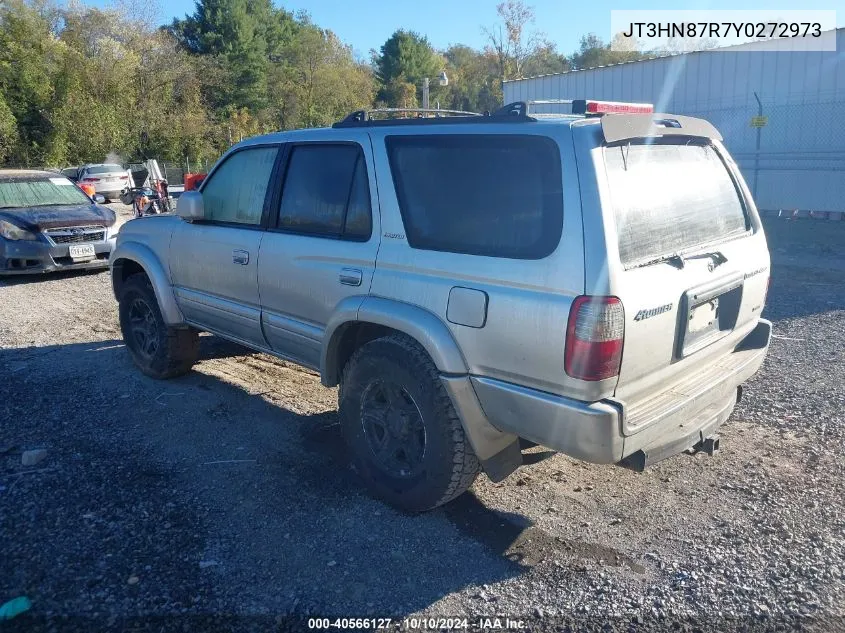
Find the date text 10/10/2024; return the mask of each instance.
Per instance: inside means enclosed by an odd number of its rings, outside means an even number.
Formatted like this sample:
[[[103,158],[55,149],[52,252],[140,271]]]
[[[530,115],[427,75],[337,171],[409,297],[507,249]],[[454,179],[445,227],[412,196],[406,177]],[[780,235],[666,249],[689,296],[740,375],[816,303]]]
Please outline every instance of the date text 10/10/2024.
[[[418,618],[411,617],[402,619],[384,618],[308,618],[308,628],[312,630],[319,630],[344,629],[348,630],[363,629],[415,631],[421,631],[466,630],[470,631],[481,630],[523,630],[526,625],[524,621],[520,619],[505,617],[453,618]]]

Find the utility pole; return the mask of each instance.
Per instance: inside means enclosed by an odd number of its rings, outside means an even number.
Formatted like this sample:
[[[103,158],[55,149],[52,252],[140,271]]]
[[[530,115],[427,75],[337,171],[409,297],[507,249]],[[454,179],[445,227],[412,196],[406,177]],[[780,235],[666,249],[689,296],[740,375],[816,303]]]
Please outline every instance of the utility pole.
[[[430,109],[430,81],[428,77],[423,79],[422,92],[422,109]],[[441,71],[438,78],[438,82],[440,86],[448,86],[449,81],[445,71]]]

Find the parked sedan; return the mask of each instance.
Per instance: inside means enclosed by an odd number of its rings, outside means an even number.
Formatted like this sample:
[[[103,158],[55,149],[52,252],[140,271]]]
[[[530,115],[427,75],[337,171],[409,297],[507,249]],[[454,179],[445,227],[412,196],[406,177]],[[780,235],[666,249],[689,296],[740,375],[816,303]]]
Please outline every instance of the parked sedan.
[[[76,178],[70,178],[79,184],[93,185],[95,192],[102,195],[108,200],[117,200],[120,196],[121,191],[127,187],[131,186],[128,170],[120,165],[116,164],[87,164],[78,168]]]
[[[62,270],[105,268],[114,245],[117,229],[115,212],[99,204],[105,200],[99,193],[90,198],[65,176],[50,172],[18,170],[0,170],[0,275],[41,273]]]

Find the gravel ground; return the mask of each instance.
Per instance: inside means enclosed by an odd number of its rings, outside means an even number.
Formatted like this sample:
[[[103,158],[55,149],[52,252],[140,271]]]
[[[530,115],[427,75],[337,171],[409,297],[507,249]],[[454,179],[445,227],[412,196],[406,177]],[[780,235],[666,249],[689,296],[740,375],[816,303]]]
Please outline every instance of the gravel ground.
[[[716,457],[678,455],[639,474],[616,468],[591,465],[533,448],[535,461],[499,485],[480,477],[470,493],[445,508],[420,516],[406,516],[364,495],[344,461],[336,415],[336,395],[309,372],[206,335],[201,359],[192,374],[169,382],[155,382],[135,370],[122,344],[107,272],[0,281],[0,601],[24,594],[32,600],[32,610],[0,628],[24,631],[304,630],[307,615],[351,617],[462,617],[475,629],[480,617],[510,617],[531,630],[843,630],[845,626],[845,538],[843,392],[845,373],[845,223],[772,219],[768,224],[774,272],[766,315],[775,322],[775,335],[767,362],[722,433],[722,450]],[[29,468],[20,464],[23,450],[46,448],[47,459]]]

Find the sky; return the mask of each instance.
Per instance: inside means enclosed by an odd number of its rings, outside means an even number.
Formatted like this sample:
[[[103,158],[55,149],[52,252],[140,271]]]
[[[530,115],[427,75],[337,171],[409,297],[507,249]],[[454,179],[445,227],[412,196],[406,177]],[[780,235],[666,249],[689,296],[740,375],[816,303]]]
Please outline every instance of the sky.
[[[377,49],[399,28],[416,31],[427,36],[436,49],[459,43],[481,48],[486,43],[482,27],[497,24],[496,6],[500,0],[428,0],[424,2],[404,0],[275,0],[276,4],[293,11],[303,9],[309,12],[317,25],[333,30],[345,43],[352,45],[358,56],[368,59],[370,49]],[[845,26],[845,0],[817,0],[805,6],[790,0],[753,0],[740,4],[735,0],[680,0],[657,2],[653,0],[525,0],[525,4],[534,7],[536,18],[534,28],[556,44],[560,52],[568,54],[577,49],[582,35],[593,31],[606,41],[610,40],[610,11],[617,9],[745,9],[761,8],[785,10],[798,8],[837,10],[837,26]],[[194,0],[160,0],[162,9],[162,23],[169,23],[173,17],[181,17],[194,11]],[[102,6],[110,0],[87,0],[91,4]]]

